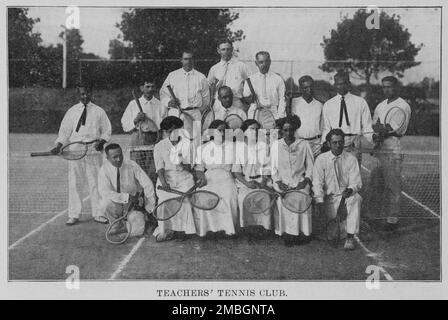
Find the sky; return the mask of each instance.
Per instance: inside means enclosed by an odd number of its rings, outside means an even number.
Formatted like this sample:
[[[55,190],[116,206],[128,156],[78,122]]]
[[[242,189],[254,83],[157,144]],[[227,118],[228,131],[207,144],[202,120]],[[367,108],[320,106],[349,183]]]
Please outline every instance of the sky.
[[[240,8],[232,10],[239,13],[239,19],[235,21],[231,27],[232,30],[242,29],[247,37],[241,42],[234,45],[238,50],[238,58],[246,62],[255,70],[255,66],[253,62],[255,53],[260,50],[268,50],[273,61],[271,69],[286,77],[292,75],[297,80],[300,75],[309,74],[318,79],[331,80],[331,75],[318,69],[324,58],[321,43],[324,36],[329,37],[330,31],[334,28],[344,15],[352,16],[356,9],[350,8]],[[383,8],[389,15],[396,14],[401,15],[401,24],[411,32],[411,41],[416,44],[423,43],[423,47],[415,59],[423,63],[405,72],[404,83],[421,81],[425,77],[440,78],[439,72],[440,66],[440,9],[428,8]],[[91,52],[108,59],[108,49],[109,41],[119,36],[120,30],[114,25],[120,21],[125,8],[103,8],[80,7],[80,31],[85,41],[83,47],[85,52]],[[58,36],[68,15],[65,11],[66,7],[34,7],[29,10],[29,15],[36,18],[40,17],[40,22],[35,25],[34,31],[39,32],[45,44],[54,44],[60,42]]]

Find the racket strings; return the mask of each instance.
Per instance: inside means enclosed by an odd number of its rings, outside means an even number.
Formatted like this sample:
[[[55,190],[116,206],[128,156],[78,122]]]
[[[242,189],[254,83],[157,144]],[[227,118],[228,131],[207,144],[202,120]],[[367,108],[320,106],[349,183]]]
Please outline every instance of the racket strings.
[[[168,220],[174,216],[181,210],[183,203],[185,197],[181,196],[165,200],[159,204],[157,206],[153,211],[153,215],[157,220],[162,221]]]
[[[214,193],[207,191],[200,190],[195,192],[191,195],[189,199],[192,205],[193,206],[199,209],[206,210],[211,210],[215,208],[219,203],[220,199],[219,196]]]
[[[287,192],[282,198],[282,203],[285,207],[287,209],[295,213],[305,213],[310,207],[312,203],[312,197],[303,192],[297,191],[290,191],[292,192]]]

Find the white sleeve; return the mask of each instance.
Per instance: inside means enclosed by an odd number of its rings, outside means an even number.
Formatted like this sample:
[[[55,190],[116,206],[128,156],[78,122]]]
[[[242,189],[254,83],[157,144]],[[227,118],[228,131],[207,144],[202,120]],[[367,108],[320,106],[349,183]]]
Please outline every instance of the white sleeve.
[[[373,132],[372,125],[372,120],[369,107],[367,103],[364,99],[362,99],[361,106],[361,111],[362,133],[367,133],[363,136],[370,142],[373,143],[372,136],[372,130]]]
[[[73,113],[73,109],[69,109],[64,116],[64,117],[61,123],[56,143],[66,144],[68,141],[70,137],[73,132],[75,124],[75,121]]]
[[[278,86],[277,91],[279,102],[277,114],[277,118],[282,118],[286,116],[286,110],[285,91],[285,84],[282,78],[280,76],[280,81]]]
[[[348,158],[350,159],[349,166],[349,184],[348,182],[349,188],[353,189],[353,194],[358,193],[362,186],[362,183],[360,171],[358,162],[356,157],[353,156],[353,157]]]
[[[136,115],[134,114],[133,110],[132,110],[135,103],[134,101],[130,101],[128,104],[127,108],[125,110],[121,119],[122,127],[124,132],[129,132],[136,128],[135,127],[134,120]]]
[[[326,136],[329,132],[331,129],[331,123],[330,123],[328,115],[326,114],[326,110],[329,106],[328,105],[326,101],[322,109],[322,132],[322,142],[323,144],[326,140],[325,141]]]
[[[117,203],[124,204],[128,203],[129,195],[128,193],[117,193],[111,183],[107,176],[105,169],[102,167],[99,172],[98,175],[98,191],[102,198],[107,199],[113,202]]]
[[[317,203],[322,203],[324,200],[324,187],[325,183],[324,166],[324,161],[322,157],[323,156],[321,156],[317,158],[313,168],[313,187],[314,197]]]
[[[167,88],[167,85],[171,84],[170,83],[171,74],[169,74],[167,78],[165,80],[160,90],[160,100],[163,106],[167,108],[168,108],[168,103],[172,98]]]
[[[148,176],[138,164],[134,163],[133,165],[134,173],[135,176],[140,185],[142,186],[144,190],[145,200],[145,208],[148,212],[152,212],[155,206],[156,201],[155,198],[155,194],[154,187],[152,182],[149,178]]]
[[[101,131],[101,136],[100,138],[106,141],[106,142],[111,140],[112,127],[110,121],[106,113],[102,108],[100,123],[101,128],[100,133]]]

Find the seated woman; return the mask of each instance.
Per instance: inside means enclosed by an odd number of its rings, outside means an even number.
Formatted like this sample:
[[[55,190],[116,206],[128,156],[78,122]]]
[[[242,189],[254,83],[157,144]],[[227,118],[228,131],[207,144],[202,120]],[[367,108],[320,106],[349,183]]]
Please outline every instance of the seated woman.
[[[243,202],[247,194],[248,194],[259,187],[258,183],[265,184],[268,180],[270,173],[269,152],[269,148],[266,143],[258,139],[258,131],[261,125],[254,119],[245,120],[241,128],[244,133],[244,141],[238,141],[235,146],[236,154],[236,162],[232,167],[232,171],[236,179],[236,183],[238,192],[238,199],[240,218],[240,227],[257,226],[261,226],[266,230],[272,230],[271,216],[272,212],[267,212],[267,214],[252,214],[244,210]]]
[[[160,126],[163,131],[165,138],[155,145],[154,152],[154,161],[158,177],[156,190],[159,203],[167,199],[177,197],[177,195],[163,190],[157,188],[161,186],[165,189],[174,189],[180,191],[185,192],[194,186],[194,180],[191,171],[191,163],[190,159],[192,159],[190,141],[182,132],[183,124],[182,120],[173,116],[169,116],[162,120]],[[177,231],[180,239],[185,240],[186,235],[196,234],[194,218],[192,208],[186,199],[180,210],[175,216],[168,220],[158,222],[158,226],[153,233],[157,241],[171,240]]]
[[[277,120],[277,127],[281,130],[282,138],[272,143],[270,156],[271,158],[271,170],[274,188],[279,191],[286,191],[292,189],[298,189],[309,193],[311,186],[313,167],[313,154],[309,143],[304,140],[296,139],[294,134],[301,124],[300,120],[296,115]],[[284,207],[279,197],[276,209],[278,213],[275,217],[275,232],[284,238],[285,245],[290,246],[295,243],[300,244],[304,242],[308,242],[312,229],[311,223],[312,213],[310,207],[304,214],[297,214]],[[301,233],[304,235],[303,242],[299,241],[298,237]]]
[[[234,156],[233,147],[234,143],[231,141],[224,141],[224,131],[229,128],[223,120],[215,120],[210,125],[209,129],[215,129],[210,141],[198,147],[196,154],[196,164],[195,168],[199,190],[206,190],[216,193],[220,198],[218,205],[210,211],[195,209],[195,213],[197,233],[200,237],[206,236],[207,232],[217,232],[224,231],[226,235],[231,236],[235,234],[238,228],[238,214],[237,191],[231,171]]]

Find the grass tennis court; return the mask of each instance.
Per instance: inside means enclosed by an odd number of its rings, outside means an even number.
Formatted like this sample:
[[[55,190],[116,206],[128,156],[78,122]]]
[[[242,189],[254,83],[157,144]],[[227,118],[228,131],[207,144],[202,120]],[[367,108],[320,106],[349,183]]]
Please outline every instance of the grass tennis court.
[[[130,239],[123,245],[116,246],[108,243],[103,235],[107,226],[94,223],[89,214],[81,215],[81,223],[71,227],[65,226],[68,196],[67,187],[67,165],[65,160],[55,158],[31,159],[28,152],[50,149],[56,135],[36,134],[9,134],[9,213],[9,280],[66,280],[66,266],[73,265],[79,266],[81,279],[136,279],[155,280],[159,279],[226,280],[365,280],[367,276],[365,272],[369,265],[379,265],[395,280],[440,280],[440,220],[410,198],[403,197],[403,210],[409,210],[426,219],[403,219],[396,234],[376,230],[370,239],[361,239],[363,246],[352,252],[332,248],[323,240],[315,239],[305,246],[285,247],[280,239],[272,236],[261,240],[253,240],[245,233],[233,240],[223,239],[201,241],[197,238],[183,242],[171,241],[157,244],[153,237]],[[440,216],[440,196],[438,176],[431,171],[424,172],[425,164],[417,159],[414,168],[412,159],[404,171],[404,192]],[[408,137],[403,140],[405,150],[439,152],[439,139],[435,137]],[[374,159],[365,156],[362,165],[368,170],[374,163]],[[82,212],[89,213],[89,201],[85,192]],[[114,135],[113,140],[124,145],[127,137]],[[313,229],[319,230],[319,217],[313,217]]]

